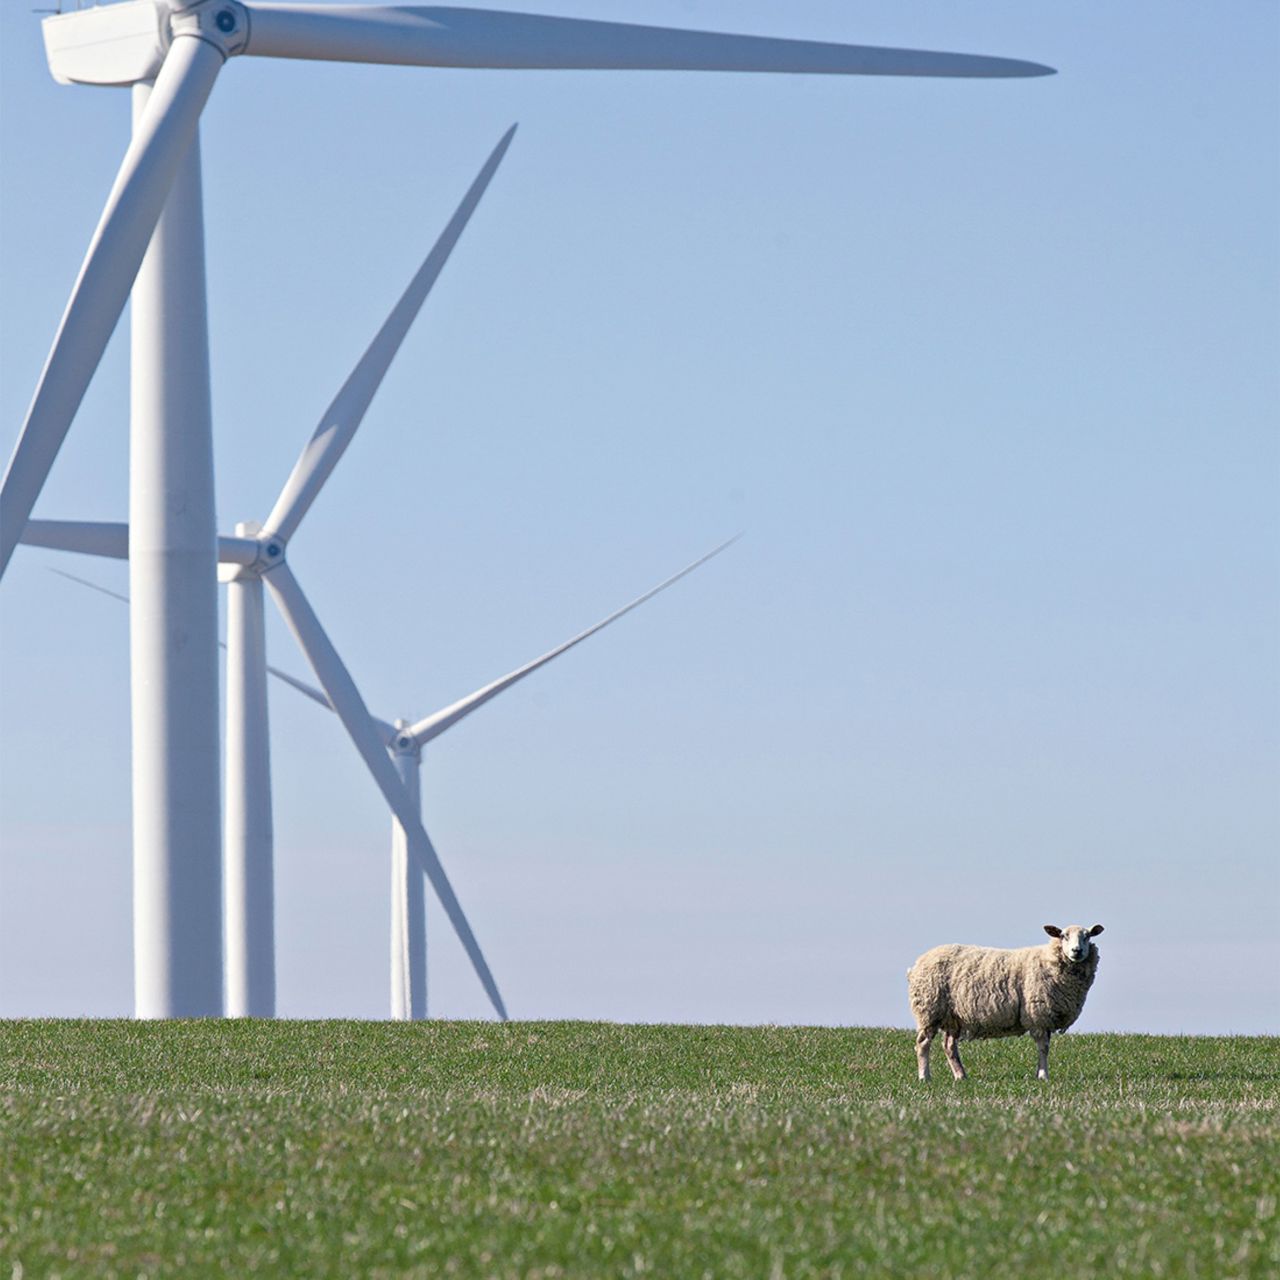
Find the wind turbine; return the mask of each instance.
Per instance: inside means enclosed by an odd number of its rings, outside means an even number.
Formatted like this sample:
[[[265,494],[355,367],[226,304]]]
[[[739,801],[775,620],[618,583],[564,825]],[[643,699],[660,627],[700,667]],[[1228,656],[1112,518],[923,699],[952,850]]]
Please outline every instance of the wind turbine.
[[[423,748],[501,693],[646,602],[734,544],[736,535],[564,642],[453,703],[412,723],[402,718],[390,722],[373,717],[421,823],[421,769]],[[390,942],[390,1012],[394,1021],[427,1018],[427,934],[423,876],[409,856],[406,832],[393,813],[392,821]],[[269,664],[263,670],[329,710],[335,709],[322,691]],[[73,574],[52,570],[73,581],[127,603],[129,597]],[[250,948],[250,989],[253,985],[252,965],[268,962],[261,948]]]
[[[404,339],[512,141],[514,124],[496,145],[423,263],[321,419],[285,484],[265,524],[246,522],[236,525],[235,536],[218,538],[219,577],[228,587],[226,790],[223,865],[225,969],[225,1012],[231,1016],[275,1017],[275,974],[273,840],[263,573],[279,558],[350,443]],[[23,543],[93,555],[128,559],[131,536],[127,523],[31,520],[22,536]]]
[[[513,125],[493,150],[440,237],[356,367],[324,414],[264,524],[238,524],[236,535],[257,540],[255,563],[226,566],[221,572],[228,584],[227,778],[225,856],[226,1012],[233,1016],[275,1016],[273,861],[263,584],[265,571],[284,550],[350,443],[407,332],[505,154],[516,131]]]
[[[425,66],[564,69],[699,70],[926,76],[1016,77],[1050,74],[1049,67],[1009,59],[740,36],[471,9],[254,3],[243,0],[128,0],[46,18],[42,26],[51,73],[61,83],[133,86],[133,136],[76,280],[0,489],[0,574],[9,561],[131,290],[132,294],[130,522],[132,738],[133,746],[135,1013],[141,1017],[217,1015],[222,1008],[214,495],[198,119],[226,60],[239,55]],[[370,747],[362,702],[284,564],[263,572],[367,760]]]
[[[738,539],[735,535],[647,591],[559,645],[453,703],[415,722],[397,718],[386,744],[412,804],[421,815],[420,774],[423,748],[495,697],[646,602],[717,555]],[[392,828],[391,995],[392,1019],[419,1019],[427,1017],[427,938],[422,876],[408,859],[405,830],[394,816]]]

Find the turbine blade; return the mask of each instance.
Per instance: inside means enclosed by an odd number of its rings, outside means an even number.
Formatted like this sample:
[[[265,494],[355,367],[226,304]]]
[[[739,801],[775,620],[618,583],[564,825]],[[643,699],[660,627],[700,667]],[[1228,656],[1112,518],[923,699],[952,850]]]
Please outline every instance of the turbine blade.
[[[246,3],[250,16],[250,35],[244,51],[248,55],[448,67],[532,69],[694,70],[951,77],[1020,77],[1053,74],[1050,67],[1004,58],[747,36],[465,8]]]
[[[386,321],[325,414],[286,483],[266,523],[263,536],[291,537],[350,443],[399,348],[508,149],[515,132],[514,124],[495,147],[446,227]]]
[[[118,559],[127,559],[129,552],[129,525],[123,522],[95,522],[39,520],[28,520],[19,541],[23,544]],[[255,539],[221,536],[217,538],[219,563],[250,565],[258,558],[259,544]]]
[[[562,644],[462,699],[399,732],[412,736],[419,747],[432,740],[500,693],[644,603],[724,550],[738,540],[739,534],[718,546],[648,591]]]
[[[222,65],[222,55],[203,39],[176,38],[157,76],[153,92],[119,170],[64,313],[0,489],[0,575],[9,561],[123,308],[180,163],[194,135],[201,111]]]
[[[29,520],[19,540],[22,544],[117,559],[128,559],[129,525],[121,522],[97,522]]]
[[[288,684],[296,690],[330,711],[334,710],[332,704],[322,691],[280,669],[268,664],[267,669],[268,673],[284,683]]]
[[[342,662],[287,564],[269,570],[264,578],[324,690],[393,813],[406,833],[408,847],[433,887],[498,1015],[505,1020],[506,1010],[492,974],[442,866],[352,678]]]
[[[268,663],[267,673],[286,684],[326,709],[336,714],[335,708],[323,691]],[[370,714],[370,719],[382,736],[384,743],[390,743],[397,731],[394,725]]]
[[[50,572],[56,574],[76,583],[127,604],[129,603],[129,596],[65,571],[48,566]]]

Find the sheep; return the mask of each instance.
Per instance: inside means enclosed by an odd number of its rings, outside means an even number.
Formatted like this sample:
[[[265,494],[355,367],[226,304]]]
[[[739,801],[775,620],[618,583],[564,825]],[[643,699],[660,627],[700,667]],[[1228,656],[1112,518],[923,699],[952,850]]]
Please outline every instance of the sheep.
[[[919,1079],[929,1080],[929,1051],[937,1032],[944,1032],[944,1052],[956,1080],[967,1078],[958,1050],[958,1040],[1006,1037],[1030,1033],[1038,1048],[1037,1079],[1048,1081],[1048,1054],[1051,1033],[1064,1031],[1078,1019],[1095,976],[1099,957],[1092,939],[1103,932],[1103,926],[1043,926],[1052,941],[1039,946],[1016,949],[1002,949],[953,944],[936,947],[920,956],[907,972],[910,1003],[918,1028],[916,1045]]]

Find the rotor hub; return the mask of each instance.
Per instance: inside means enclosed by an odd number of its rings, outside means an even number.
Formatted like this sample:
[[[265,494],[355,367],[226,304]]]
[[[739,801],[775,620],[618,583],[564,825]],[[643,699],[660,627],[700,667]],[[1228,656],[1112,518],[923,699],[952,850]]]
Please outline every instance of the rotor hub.
[[[395,733],[387,745],[393,755],[410,757],[416,759],[421,757],[421,747],[409,732],[409,722],[401,718],[396,720],[394,725]]]
[[[248,40],[250,23],[247,10],[235,0],[176,0],[170,18],[170,39],[183,35],[193,35],[215,46],[226,57],[242,52]]]
[[[286,563],[286,541],[277,535],[258,538],[257,556],[252,564],[245,566],[245,576],[260,578]]]
[[[277,534],[264,536],[258,522],[240,522],[235,527],[235,538],[220,539],[221,553],[220,580],[226,582],[245,581],[263,578],[268,573],[286,562],[287,542]]]

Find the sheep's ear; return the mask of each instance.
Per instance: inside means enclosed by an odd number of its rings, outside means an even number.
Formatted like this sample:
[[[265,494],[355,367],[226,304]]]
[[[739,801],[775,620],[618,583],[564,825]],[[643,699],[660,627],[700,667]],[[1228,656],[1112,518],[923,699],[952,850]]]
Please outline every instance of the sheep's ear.
[[[1059,938],[1062,936],[1061,929],[1053,925],[1047,924],[1043,926],[1045,932],[1052,937]]]
[[[1100,924],[1096,924],[1090,929],[1089,933],[1092,938],[1104,932],[1104,927]]]

